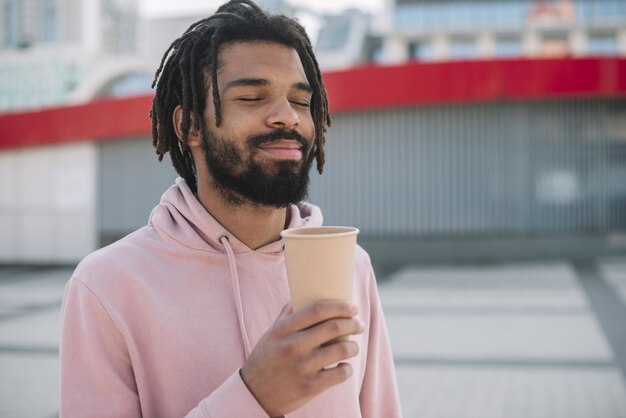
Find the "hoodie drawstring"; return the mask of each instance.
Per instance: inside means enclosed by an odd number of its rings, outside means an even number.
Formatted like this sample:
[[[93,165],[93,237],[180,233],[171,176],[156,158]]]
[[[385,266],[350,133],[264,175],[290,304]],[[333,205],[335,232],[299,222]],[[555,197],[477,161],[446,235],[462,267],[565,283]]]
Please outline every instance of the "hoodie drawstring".
[[[231,281],[240,329],[241,336],[244,344],[245,360],[250,356],[251,350],[250,344],[244,321],[238,274],[233,251],[229,241],[229,237],[226,235],[221,235],[218,240],[225,248],[228,258]]]

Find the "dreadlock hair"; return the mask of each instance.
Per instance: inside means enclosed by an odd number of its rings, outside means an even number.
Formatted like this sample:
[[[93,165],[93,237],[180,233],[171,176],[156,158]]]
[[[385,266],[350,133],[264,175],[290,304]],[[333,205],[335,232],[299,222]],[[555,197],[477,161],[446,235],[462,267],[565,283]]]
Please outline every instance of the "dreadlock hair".
[[[214,104],[216,125],[221,126],[221,100],[217,86],[220,47],[226,43],[237,41],[264,41],[278,43],[292,48],[297,52],[312,90],[311,111],[315,129],[313,149],[310,158],[316,158],[318,172],[322,173],[325,160],[324,146],[327,129],[331,124],[327,97],[320,71],[310,40],[302,26],[296,21],[283,15],[269,15],[250,0],[232,0],[218,8],[215,14],[192,24],[181,36],[172,43],[164,54],[152,84],[156,89],[150,113],[152,125],[152,141],[160,162],[168,151],[174,167],[193,192],[197,191],[196,171],[191,152],[186,142],[193,123],[193,129],[204,133],[206,125],[204,115],[206,99],[209,84],[213,85],[212,98]],[[178,140],[172,118],[173,112],[179,104],[182,109],[182,140]]]

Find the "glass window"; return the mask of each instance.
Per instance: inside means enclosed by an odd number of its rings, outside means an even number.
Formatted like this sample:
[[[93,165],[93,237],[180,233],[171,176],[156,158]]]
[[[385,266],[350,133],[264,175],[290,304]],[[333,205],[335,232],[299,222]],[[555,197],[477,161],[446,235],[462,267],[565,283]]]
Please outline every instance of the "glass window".
[[[4,19],[3,24],[3,28],[4,47],[11,47],[15,45],[16,41],[16,25],[17,21],[16,17],[17,13],[16,6],[16,0],[5,0],[3,3],[4,11],[3,9],[3,14]]]
[[[461,0],[436,1],[400,4],[395,8],[395,21],[399,29],[446,29],[453,30],[504,26],[521,25],[524,21],[531,4],[530,0],[508,0],[504,1],[478,0],[470,2]]]
[[[427,4],[422,7],[422,12],[425,29],[433,29],[439,26],[439,22],[436,22],[436,17],[433,5]]]
[[[316,48],[321,51],[323,50],[328,51],[342,49],[346,44],[348,40],[350,29],[350,21],[342,17],[335,18],[330,18],[320,31],[318,35]]]
[[[383,63],[384,61],[384,51],[382,45],[379,45],[374,47],[371,51],[369,60],[370,62],[379,63]]]
[[[522,55],[522,44],[520,38],[507,37],[504,37],[496,39],[496,45],[495,52],[496,56],[501,57],[518,57]]]
[[[623,0],[619,1],[609,0],[604,0],[602,1],[594,1],[592,5],[592,11],[593,17],[604,18],[614,18],[624,13],[624,5],[626,4]]]
[[[622,0],[575,0],[576,11],[579,19],[586,22],[610,19],[622,19],[626,18],[626,1]]]
[[[478,49],[475,41],[467,39],[453,39],[451,43],[450,54],[450,59],[459,59],[474,58],[478,56]]]
[[[152,75],[143,73],[132,73],[121,77],[115,81],[102,92],[102,96],[107,96],[120,97],[133,95],[150,92],[151,91]]]
[[[471,17],[474,24],[479,27],[484,28],[494,24],[490,15],[492,13],[493,9],[492,5],[487,3],[483,1],[476,4],[472,7]]]
[[[372,62],[379,63],[384,62],[384,53],[382,41],[380,38],[370,37],[366,39],[365,46],[365,58],[366,62]]]
[[[55,0],[43,0],[43,32],[42,34],[44,42],[56,41],[57,15],[57,11],[55,5]]]
[[[470,4],[460,3],[455,2],[449,5],[448,14],[449,18],[448,22],[448,26],[452,28],[471,28],[475,23],[473,17],[475,6]]]
[[[590,55],[618,55],[618,45],[616,37],[608,34],[606,35],[592,35],[588,38],[587,43],[587,53]]]
[[[577,0],[575,4],[576,17],[580,21],[585,22],[589,22],[592,10],[592,3],[588,0]]]
[[[569,44],[568,39],[566,34],[562,33],[548,33],[543,35],[540,50],[540,55],[544,57],[552,58],[563,57],[569,55]]]
[[[431,42],[426,41],[422,41],[422,42],[410,44],[409,48],[410,58],[415,60],[424,61],[430,61],[434,59],[434,52],[433,47]]]

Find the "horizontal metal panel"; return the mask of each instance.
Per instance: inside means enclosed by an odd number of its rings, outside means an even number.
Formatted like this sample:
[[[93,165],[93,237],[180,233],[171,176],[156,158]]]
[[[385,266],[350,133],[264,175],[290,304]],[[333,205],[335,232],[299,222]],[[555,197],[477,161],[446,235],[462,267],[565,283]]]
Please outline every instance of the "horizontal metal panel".
[[[324,176],[312,176],[311,200],[324,208],[326,222],[358,226],[364,233],[372,235],[414,236],[476,234],[532,234],[550,232],[607,231],[626,227],[626,100],[579,100],[571,101],[463,105],[397,109],[345,114],[336,117],[327,142],[327,166]]]
[[[151,143],[151,138],[143,137],[121,141],[100,143],[100,190],[99,213],[100,223],[99,228],[101,239],[105,242],[118,238],[142,226],[146,225],[151,211],[160,201],[160,197],[167,188],[172,185],[177,175],[167,155],[160,164]]]

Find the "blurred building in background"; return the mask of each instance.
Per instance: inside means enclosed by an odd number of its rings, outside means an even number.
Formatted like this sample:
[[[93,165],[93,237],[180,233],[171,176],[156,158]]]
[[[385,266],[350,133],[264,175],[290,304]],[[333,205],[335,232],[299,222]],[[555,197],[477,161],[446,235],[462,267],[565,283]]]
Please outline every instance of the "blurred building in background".
[[[387,0],[383,16],[365,18],[358,13],[348,11],[342,15],[328,18],[322,30],[316,50],[327,69],[345,68],[368,62],[391,64],[415,60],[427,62],[466,59],[489,59],[513,57],[556,57],[602,55],[626,55],[626,2],[621,0]]]
[[[96,90],[108,88],[132,90],[132,79],[119,80],[123,86],[104,85],[95,87],[93,79],[104,72],[109,74],[109,82],[116,81],[116,76],[125,77],[135,69],[140,72],[143,68],[140,58],[135,57],[137,41],[136,29],[138,17],[136,0],[0,0],[0,112],[55,106],[92,99],[102,92]]]
[[[577,257],[626,252],[626,2],[609,0],[563,1],[482,0],[472,1],[397,1],[389,1],[381,17],[350,10],[338,15],[317,16],[311,11],[278,0],[264,6],[317,21],[316,49],[329,93],[334,122],[329,134],[325,176],[313,176],[310,199],[324,209],[326,223],[355,225],[362,231],[359,238],[379,265],[412,261],[547,257]],[[161,54],[175,37],[202,15],[142,19],[135,35],[135,61],[119,50],[108,63],[78,61],[91,66],[72,89],[72,104],[100,97],[100,101],[0,116],[0,262],[71,262],[145,224],[149,212],[176,174],[167,161],[159,165],[151,145],[148,113],[150,80]],[[30,35],[32,47],[2,51],[0,68],[5,65],[4,54],[38,53],[37,35]],[[62,55],[50,53],[48,62],[30,65],[33,72],[53,67]],[[104,36],[76,48],[82,54],[95,44],[104,52]],[[2,20],[10,9],[5,0]],[[144,94],[125,98],[131,92]],[[4,71],[0,83],[7,83]]]
[[[407,59],[434,60],[522,56],[533,57],[556,57],[594,55],[626,55],[626,2],[619,0],[541,0],[537,1],[519,0],[494,1],[488,0],[476,1],[440,0],[395,0],[395,7],[391,13],[392,23],[382,35],[385,60],[402,61]]]

